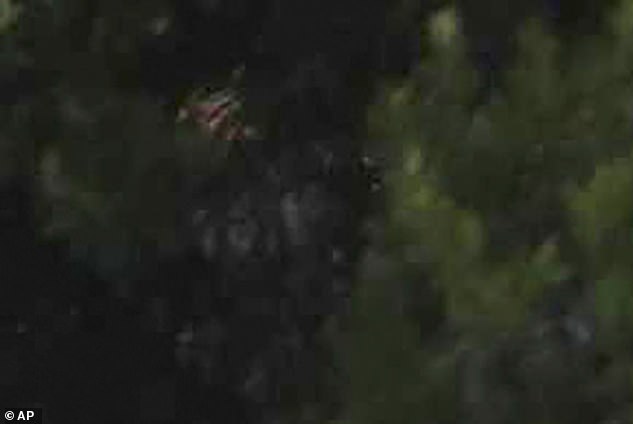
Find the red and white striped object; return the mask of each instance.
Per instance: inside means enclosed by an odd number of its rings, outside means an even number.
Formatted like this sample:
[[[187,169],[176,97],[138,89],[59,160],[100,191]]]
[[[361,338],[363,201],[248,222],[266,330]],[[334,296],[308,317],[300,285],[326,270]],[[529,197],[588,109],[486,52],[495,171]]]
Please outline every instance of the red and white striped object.
[[[201,100],[192,102],[180,109],[178,116],[179,121],[191,119],[207,134],[211,137],[215,139],[231,141],[246,140],[253,131],[242,123],[239,117],[243,109],[242,101],[238,98],[237,93],[233,90],[222,90],[212,94],[208,98]]]

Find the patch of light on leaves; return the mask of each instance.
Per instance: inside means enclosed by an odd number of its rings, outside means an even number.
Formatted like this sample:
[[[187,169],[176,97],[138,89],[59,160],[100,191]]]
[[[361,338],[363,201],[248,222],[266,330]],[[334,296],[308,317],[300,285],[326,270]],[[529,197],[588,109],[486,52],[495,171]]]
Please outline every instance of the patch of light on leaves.
[[[149,30],[154,36],[158,36],[164,34],[169,28],[171,24],[169,17],[164,16],[160,16],[151,20],[149,24]]]
[[[11,0],[0,0],[0,32],[4,31],[13,25],[17,20],[21,11],[21,7],[17,5],[13,4]]]
[[[615,8],[610,17],[610,22],[612,30],[617,36],[627,36],[633,33],[633,0],[621,0],[619,7]]]
[[[455,9],[451,7],[438,11],[431,19],[429,24],[430,28],[431,40],[437,45],[446,47],[451,45],[457,34],[457,15]]]
[[[420,172],[422,164],[422,155],[421,151],[419,147],[409,147],[405,152],[404,162],[404,166],[405,172],[409,175],[415,175]]]

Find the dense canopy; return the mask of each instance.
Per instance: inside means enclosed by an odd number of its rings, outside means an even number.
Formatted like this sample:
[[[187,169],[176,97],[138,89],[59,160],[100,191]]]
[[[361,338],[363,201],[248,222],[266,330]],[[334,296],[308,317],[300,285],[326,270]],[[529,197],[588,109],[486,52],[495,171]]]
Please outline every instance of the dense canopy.
[[[419,423],[607,424],[632,421],[633,254],[633,1],[495,0],[141,0],[0,0],[0,408],[39,407],[49,423]]]

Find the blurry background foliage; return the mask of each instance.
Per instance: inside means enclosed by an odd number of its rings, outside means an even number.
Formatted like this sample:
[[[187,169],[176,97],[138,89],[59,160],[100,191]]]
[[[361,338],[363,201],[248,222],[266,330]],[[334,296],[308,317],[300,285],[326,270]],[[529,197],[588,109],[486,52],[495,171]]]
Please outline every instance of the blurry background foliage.
[[[336,383],[344,387],[340,423],[581,423],[632,422],[633,246],[633,0],[622,0],[605,18],[601,34],[574,39],[534,12],[521,17],[518,31],[508,39],[511,61],[486,74],[476,62],[466,11],[477,2],[458,1],[441,9],[418,28],[420,60],[402,77],[372,75],[380,80],[367,114],[367,151],[384,159],[383,204],[369,220],[367,252],[356,266],[358,275],[348,314],[330,326],[328,335],[346,376]],[[34,1],[28,9],[0,0],[0,73],[7,82],[0,93],[10,100],[0,108],[0,169],[3,174],[34,175],[39,237],[67,240],[77,260],[90,263],[108,280],[127,277],[140,248],[179,250],[183,245],[183,199],[189,186],[231,166],[226,145],[210,142],[192,127],[174,125],[173,102],[142,86],[139,46],[176,31],[170,18],[178,3],[142,1],[129,13],[129,2]],[[348,81],[328,72],[328,62],[317,55],[292,84],[316,86],[310,95],[287,95],[284,113],[269,112],[281,122],[293,115],[290,134],[306,134],[302,124],[322,121],[316,112],[328,111],[333,121],[348,113],[324,87],[342,88]],[[422,7],[404,0],[392,17],[392,28],[410,21]],[[185,77],[163,95],[181,97],[199,82]],[[9,90],[22,76],[31,82],[27,93]],[[480,14],[507,12],[495,1],[497,8],[475,7]],[[224,63],[208,80],[221,81]],[[270,63],[280,58],[269,45]],[[498,23],[502,27],[514,25],[514,18]],[[280,94],[270,104],[283,104]],[[165,49],[179,50],[176,42]]]
[[[184,242],[181,218],[185,199],[182,195],[192,181],[200,181],[226,166],[227,144],[211,143],[194,125],[175,125],[176,112],[140,84],[142,47],[156,36],[153,24],[158,19],[164,19],[162,31],[168,31],[170,8],[168,2],[145,1],[136,4],[130,12],[128,3],[64,0],[56,2],[33,1],[16,19],[2,46],[2,57],[9,64],[3,71],[13,83],[5,95],[31,81],[30,90],[5,106],[3,137],[0,146],[9,153],[1,158],[8,162],[3,171],[13,168],[16,174],[36,175],[37,217],[43,236],[69,241],[75,261],[85,261],[100,270],[105,278],[117,278],[131,272],[128,262],[136,260],[134,252],[142,247],[147,251],[178,251]],[[20,9],[15,4],[2,1],[3,28],[9,29],[9,16],[15,17]],[[228,79],[228,75],[211,75],[212,79]]]
[[[4,0],[0,2],[0,32],[9,29],[17,21],[20,11],[20,7],[9,0]]]
[[[379,414],[393,407],[397,422],[463,422],[447,411],[465,412],[466,422],[479,422],[476,408],[464,393],[453,393],[453,388],[468,386],[455,358],[463,351],[475,362],[474,351],[496,356],[503,339],[514,340],[515,364],[504,371],[487,368],[476,379],[489,422],[597,422],[594,414],[617,415],[625,409],[630,423],[630,404],[623,400],[602,409],[594,403],[597,393],[630,393],[633,310],[633,164],[631,156],[633,129],[632,54],[633,2],[623,1],[608,17],[602,35],[576,42],[558,39],[540,19],[526,19],[517,35],[514,59],[504,72],[502,82],[483,103],[478,101],[477,88],[481,80],[466,56],[466,41],[460,30],[458,9],[448,8],[437,13],[428,23],[429,52],[406,79],[385,81],[368,113],[372,149],[387,158],[386,187],[387,205],[362,268],[354,299],[346,361],[349,372],[349,423],[394,421]],[[547,390],[574,374],[529,382],[524,375],[513,383],[522,388],[487,393],[496,378],[510,378],[520,365],[524,346],[513,338],[537,329],[539,305],[577,280],[582,281],[584,303],[569,307],[590,320],[564,318],[586,330],[578,340],[596,340],[590,351],[610,358],[606,369],[621,374],[617,379],[607,371],[599,377],[586,377],[577,394],[566,393],[532,403],[524,390]],[[427,302],[433,291],[441,293],[443,316],[432,333],[416,331],[420,317],[411,314],[411,305]],[[570,418],[560,402],[584,396],[594,399],[584,403],[585,418]],[[404,306],[393,308],[393,293],[406,292]],[[541,366],[561,369],[554,353]],[[573,371],[593,376],[590,364]],[[526,416],[515,413],[529,407]],[[554,349],[553,343],[541,349]],[[431,289],[412,289],[416,285]]]

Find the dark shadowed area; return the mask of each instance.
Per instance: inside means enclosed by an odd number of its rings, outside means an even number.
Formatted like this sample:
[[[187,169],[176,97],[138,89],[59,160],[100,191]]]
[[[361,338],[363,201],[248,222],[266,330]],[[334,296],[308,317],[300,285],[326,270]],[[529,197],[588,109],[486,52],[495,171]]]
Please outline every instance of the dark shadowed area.
[[[633,134],[633,5],[631,1],[495,0],[0,0],[0,408],[43,408],[45,423],[312,424],[320,423],[579,424],[630,423],[633,416],[633,267],[633,164],[631,138]]]

